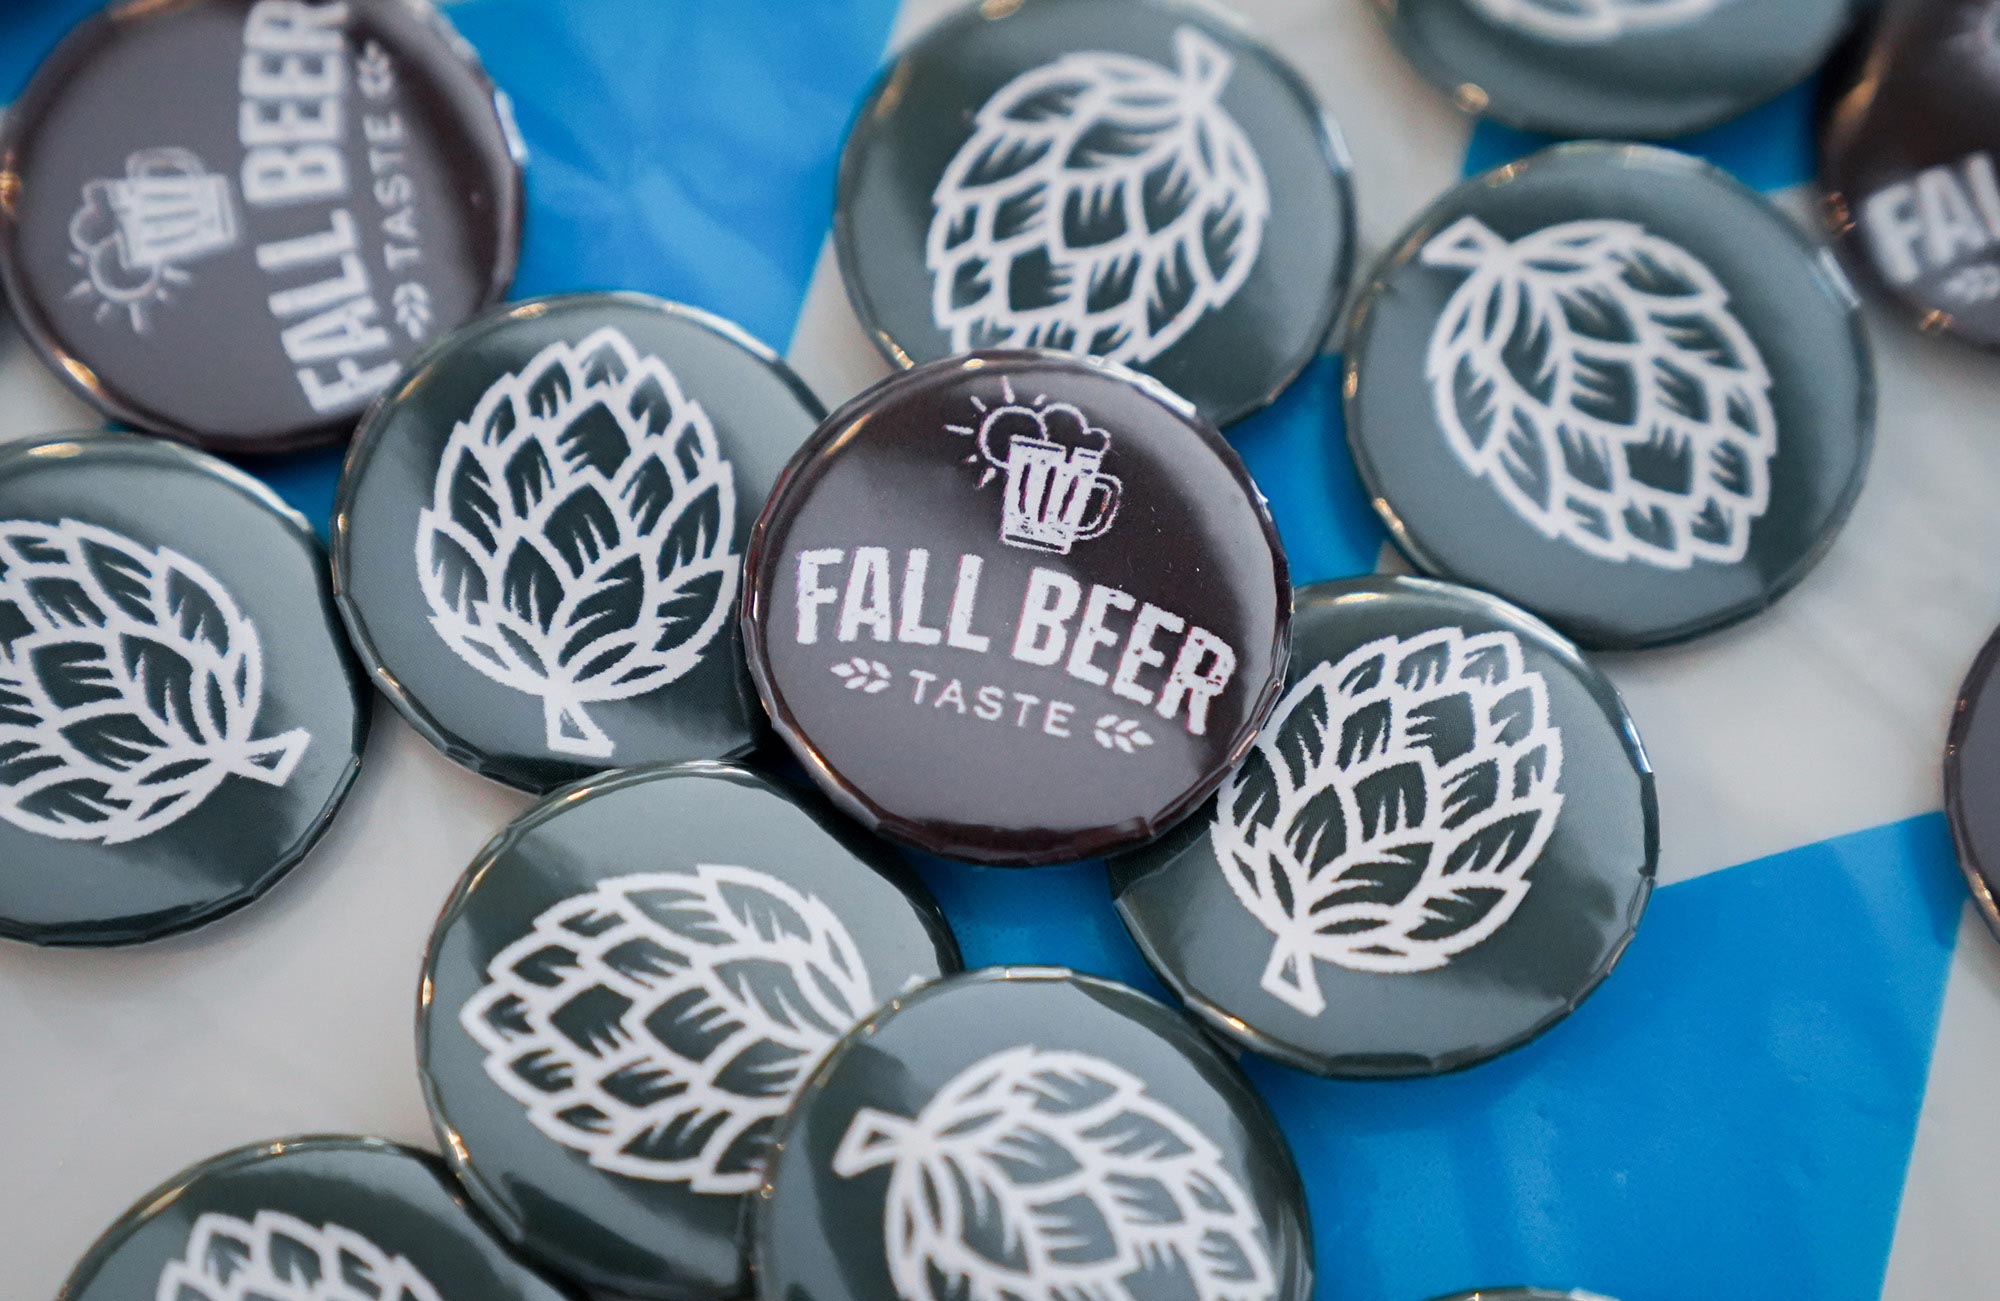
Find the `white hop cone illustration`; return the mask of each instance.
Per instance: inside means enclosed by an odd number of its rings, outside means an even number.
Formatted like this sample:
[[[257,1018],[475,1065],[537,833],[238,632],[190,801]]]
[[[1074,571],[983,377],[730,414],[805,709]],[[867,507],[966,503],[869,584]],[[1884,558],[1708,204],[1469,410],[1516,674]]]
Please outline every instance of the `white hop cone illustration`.
[[[990,1055],[956,1075],[913,1119],[865,1108],[856,1113],[833,1159],[834,1173],[848,1179],[888,1165],[891,1169],[884,1212],[886,1260],[898,1297],[905,1301],[1140,1301],[1167,1295],[1195,1301],[1271,1301],[1277,1290],[1260,1221],[1214,1144],[1184,1118],[1146,1093],[1143,1082],[1116,1066],[1088,1054],[1021,1047]]]
[[[1432,238],[1420,253],[1424,264],[1468,273],[1449,300],[1430,338],[1425,367],[1435,409],[1453,451],[1468,470],[1488,481],[1526,522],[1551,539],[1562,539],[1599,558],[1683,569],[1698,561],[1735,563],[1745,556],[1753,523],[1767,509],[1777,432],[1766,365],[1713,273],[1683,249],[1627,221],[1589,220],[1552,225],[1510,243],[1474,217],[1463,217]]]
[[[442,1301],[438,1290],[403,1256],[391,1254],[358,1233],[338,1225],[315,1226],[282,1212],[260,1211],[249,1222],[221,1213],[205,1213],[197,1219],[183,1257],[169,1262],[160,1277],[154,1301]]]
[[[1607,42],[1632,33],[1663,30],[1695,22],[1716,10],[1725,0],[1472,0],[1474,8],[1496,24],[1534,35],[1552,43],[1591,44]]]
[[[1561,735],[1549,720],[1546,683],[1524,665],[1521,646],[1513,634],[1446,628],[1406,639],[1386,638],[1360,647],[1335,664],[1319,663],[1289,690],[1244,762],[1222,788],[1210,837],[1222,871],[1240,901],[1274,938],[1261,987],[1305,1015],[1318,1016],[1327,1008],[1314,965],[1322,961],[1363,972],[1404,973],[1436,969],[1493,935],[1512,916],[1530,889],[1529,871],[1546,845],[1560,809]]]
[[[607,327],[573,346],[558,342],[491,386],[451,435],[440,460],[433,505],[420,512],[415,558],[435,630],[463,660],[492,679],[543,701],[547,744],[557,752],[608,759],[616,745],[585,709],[591,703],[628,699],[670,684],[692,669],[729,618],[741,564],[733,549],[736,508],[732,469],[721,455],[710,420],[657,358],[640,355],[619,331]]]
[[[27,831],[58,839],[119,844],[141,839],[187,816],[233,775],[275,787],[285,785],[311,740],[305,729],[260,737],[255,727],[264,692],[264,660],[256,629],[221,583],[202,566],[171,550],[150,548],[109,529],[67,518],[59,522],[0,521],[0,817]]]
[[[647,873],[611,879],[544,912],[528,932],[492,959],[487,985],[462,1008],[460,1022],[485,1053],[488,1076],[522,1106],[539,1131],[603,1169],[640,1180],[686,1184],[698,1193],[741,1194],[755,1188],[773,1129],[808,1072],[848,1028],[877,1006],[866,969],[846,928],[826,905],[759,870],[703,864],[690,873]]]
[[[1229,53],[1193,26],[1177,31],[1175,69],[1123,54],[1079,51],[1022,74],[996,92],[976,113],[973,133],[951,161],[934,192],[926,260],[933,277],[933,316],[957,352],[984,347],[1049,347],[1143,365],[1173,345],[1206,313],[1224,306],[1242,288],[1258,255],[1271,205],[1265,174],[1246,136],[1217,101],[1233,68]]]

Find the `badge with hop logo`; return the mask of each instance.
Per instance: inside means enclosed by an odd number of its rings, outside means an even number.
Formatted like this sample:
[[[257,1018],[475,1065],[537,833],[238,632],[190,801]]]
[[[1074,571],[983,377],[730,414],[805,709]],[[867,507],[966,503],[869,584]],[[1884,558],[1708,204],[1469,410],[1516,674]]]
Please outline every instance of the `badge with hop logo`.
[[[211,1211],[195,1222],[184,1256],[169,1263],[160,1277],[153,1301],[444,1301],[443,1295],[405,1257],[391,1253],[360,1234],[337,1224],[314,1225],[288,1214],[265,1209],[247,1220]]]
[[[221,583],[201,565],[169,549],[148,547],[107,528],[67,518],[52,524],[20,520],[0,521],[0,818],[40,836],[115,845],[148,837],[189,815],[231,777],[282,789],[313,739],[304,728],[267,736],[256,727],[266,682],[263,650],[256,628]]]
[[[1120,915],[1161,978],[1225,1038],[1304,1070],[1335,1076],[1378,1077],[1437,1073],[1471,1065],[1516,1046],[1567,1016],[1619,961],[1650,893],[1657,851],[1657,816],[1650,771],[1630,720],[1609,683],[1548,627],[1485,593],[1418,578],[1362,578],[1299,589],[1288,687],[1252,746],[1193,824],[1111,861],[1112,890]]]
[[[419,517],[415,555],[434,629],[465,663],[491,679],[542,701],[547,746],[562,754],[611,759],[617,743],[590,715],[589,705],[638,697],[673,682],[694,668],[731,615],[738,577],[734,473],[721,453],[708,415],[657,357],[641,355],[618,329],[603,329],[573,345],[558,343],[490,386],[449,438],[439,461],[434,501]]]
[[[1045,346],[1141,365],[1173,346],[1206,314],[1227,304],[1246,283],[1259,252],[1270,211],[1270,192],[1256,151],[1218,101],[1235,61],[1217,42],[1190,25],[1174,32],[1175,67],[1110,52],[1075,52],[1014,78],[978,110],[974,134],[961,147],[935,189],[927,252],[937,326],[950,332],[953,350]]]

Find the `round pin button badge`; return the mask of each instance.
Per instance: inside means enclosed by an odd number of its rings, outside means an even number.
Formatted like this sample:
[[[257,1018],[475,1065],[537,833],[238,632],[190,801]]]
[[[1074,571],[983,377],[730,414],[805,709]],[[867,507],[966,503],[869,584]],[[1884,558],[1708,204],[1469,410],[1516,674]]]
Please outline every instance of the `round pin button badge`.
[[[2000,347],[2000,176],[1995,169],[1995,150],[2000,148],[2000,12],[1984,0],[1903,0],[1885,5],[1867,45],[1823,95],[1820,171],[1830,222],[1850,267],[1928,330],[1944,332],[1986,348]]]
[[[1377,0],[1377,7],[1401,51],[1421,74],[1448,93],[1461,109],[1523,129],[1564,136],[1666,138],[1713,126],[1772,98],[1813,73],[1867,5],[1860,0]]]
[[[1047,348],[1100,357],[1152,374],[1221,425],[1268,404],[1321,350],[1340,310],[1353,263],[1353,200],[1346,146],[1299,75],[1215,8],[1169,0],[1028,0],[1003,6],[970,6],[923,34],[891,63],[856,117],[842,157],[834,237],[846,290],[869,333],[890,360],[906,366],[978,349]]]
[[[940,361],[891,378],[831,416],[790,467],[757,524],[747,565],[746,636],[753,675],[777,729],[836,802],[877,832],[935,854],[987,863],[1027,866],[1091,856],[1148,840],[1206,797],[1256,731],[1281,685],[1291,603],[1286,565],[1264,503],[1232,450],[1185,404],[1143,377],[1107,363],[1043,352],[997,352]]]
[[[1276,1301],[1305,1301],[1312,1289],[1312,1250],[1302,1189],[1289,1152],[1270,1114],[1232,1062],[1185,1017],[1123,986],[1048,968],[992,968],[935,983],[883,1010],[850,1034],[815,1073],[786,1124],[755,1212],[756,1273],[765,1296],[812,1296],[818,1301],[929,1301],[938,1296],[1129,1297],[1133,1299],[1256,1297]]]
[[[51,945],[128,944],[187,929],[251,902],[301,859],[322,834],[354,781],[369,717],[369,695],[335,622],[322,548],[303,521],[257,481],[203,454],[162,441],[123,434],[81,433],[7,445],[0,453],[0,936]]]
[[[521,790],[543,791],[606,768],[744,755],[760,736],[762,717],[744,665],[736,618],[742,557],[751,525],[782,468],[825,413],[804,384],[770,352],[731,324],[691,309],[629,294],[585,294],[523,303],[486,316],[426,355],[364,421],[342,475],[334,532],[334,583],[355,644],[381,687],[411,724],[454,760]]]
[[[1245,760],[1209,805],[1153,845],[1112,861],[1112,887],[1121,916],[1160,977],[1223,1037],[1300,1069],[1337,1076],[1421,1076],[1467,1067],[1526,1042],[1570,1013],[1606,977],[1632,937],[1653,886],[1659,829],[1653,779],[1632,723],[1610,683],[1549,627],[1490,596],[1430,580],[1384,577],[1313,585],[1298,592],[1291,674],[1285,695]]]
[[[759,1185],[777,1124],[813,1067],[845,1032],[885,1002],[959,967],[955,946],[934,903],[887,849],[860,836],[816,800],[797,797],[740,767],[695,763],[609,775],[570,788],[529,810],[481,853],[443,911],[426,960],[419,1034],[420,1071],[441,1144],[473,1199],[525,1253],[592,1289],[647,1301],[742,1294],[746,1285],[742,1223],[748,1197]]]
[[[378,1139],[313,1136],[236,1149],[186,1170],[139,1201],[91,1248],[61,1291],[57,1301],[127,1301],[138,1296],[173,1301],[302,1301],[351,1297],[385,1301],[436,1301],[461,1294],[499,1301],[574,1301],[572,1293],[541,1278],[508,1255],[467,1208],[437,1159]]]
[[[1347,361],[1347,437],[1366,485],[1395,542],[1422,570],[1494,592],[1539,614],[1587,646],[1626,649],[1676,642],[1762,611],[1804,577],[1830,545],[1859,492],[1870,454],[1875,397],[1872,361],[1852,289],[1831,258],[1761,198],[1709,165],[1663,149],[1595,143],[1558,146],[1470,181],[1447,194],[1393,245],[1356,309]]]
[[[1992,794],[2000,785],[2000,694],[1994,691],[1995,678],[2000,676],[2000,631],[1981,649],[1962,685],[1953,711],[1944,759],[1943,779],[1946,813],[1960,866],[1976,905],[1995,935],[2000,937],[2000,802]]]
[[[379,0],[190,0],[185,3],[113,6],[81,23],[36,72],[0,130],[0,268],[27,336],[61,377],[115,420],[226,451],[272,451],[340,440],[413,354],[499,297],[513,277],[523,207],[518,148],[495,91],[467,48],[430,6]]]

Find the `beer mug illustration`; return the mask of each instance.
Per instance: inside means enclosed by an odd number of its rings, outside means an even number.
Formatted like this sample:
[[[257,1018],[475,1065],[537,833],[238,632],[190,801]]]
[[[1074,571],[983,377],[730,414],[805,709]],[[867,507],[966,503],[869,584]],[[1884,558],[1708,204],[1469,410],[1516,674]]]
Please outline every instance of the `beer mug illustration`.
[[[187,282],[183,265],[233,246],[241,235],[234,197],[228,177],[209,172],[195,154],[174,146],[136,151],[128,157],[125,177],[88,182],[83,188],[83,203],[69,225],[74,260],[89,277],[77,287],[76,296],[97,298],[100,318],[121,307],[129,313],[136,331],[146,330],[145,305],[166,299],[168,286]]]
[[[1119,479],[1101,468],[1110,448],[1109,434],[1093,426],[1078,408],[1062,403],[1025,406],[1013,401],[987,412],[978,430],[978,451],[991,468],[982,482],[1004,475],[1001,538],[1007,545],[1057,554],[1068,554],[1076,543],[1103,536],[1112,527],[1123,490]]]

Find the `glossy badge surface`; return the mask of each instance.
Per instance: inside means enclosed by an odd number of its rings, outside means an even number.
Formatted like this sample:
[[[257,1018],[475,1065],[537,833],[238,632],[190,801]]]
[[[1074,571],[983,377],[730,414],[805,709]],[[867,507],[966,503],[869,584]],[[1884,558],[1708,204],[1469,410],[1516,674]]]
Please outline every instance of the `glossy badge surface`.
[[[744,545],[774,481],[824,413],[809,391],[775,356],[731,325],[694,310],[625,294],[557,297],[513,306],[469,326],[428,355],[365,421],[344,468],[334,532],[335,587],[358,650],[403,716],[451,758],[508,785],[540,792],[604,768],[741,755],[754,745],[762,719],[744,666],[736,616]]]
[[[1630,719],[1608,681],[1544,625],[1486,594],[1420,579],[1384,577],[1314,585],[1298,592],[1289,687],[1249,756],[1211,803],[1155,844],[1112,861],[1112,885],[1121,915],[1161,978],[1221,1035],[1301,1069],[1345,1077],[1428,1074],[1469,1066],[1525,1042],[1570,1013],[1607,974],[1631,939],[1652,888],[1659,837],[1653,779]]]
[[[1320,351],[1341,307],[1353,261],[1353,201],[1345,145],[1302,79],[1233,20],[1206,6],[1157,0],[1029,0],[969,7],[924,33],[893,61],[858,114],[843,155],[834,235],[844,282],[861,320],[889,359],[908,366],[975,349],[1043,347],[1102,357],[1152,374],[1222,424],[1269,403]]]
[[[1870,0],[1376,0],[1397,45],[1414,66],[1465,110],[1523,129],[1572,136],[1658,138],[1681,135],[1720,123],[1773,97],[1813,73]]]
[[[759,1295],[833,1301],[933,1301],[938,1297],[1119,1298],[1123,1301],[1305,1301],[1312,1293],[1312,1253],[1303,1195],[1290,1153],[1264,1105],[1232,1063],[1183,1016],[1125,987],[1050,968],[991,968],[929,986],[876,1015],[846,1038],[814,1075],[785,1127],[754,1217]]]
[[[520,164],[491,83],[431,6],[386,0],[184,0],[116,4],[79,25],[45,62],[8,112],[0,143],[0,266],[22,327],[57,373],[114,419],[225,451],[269,451],[343,439],[365,406],[417,351],[501,295],[513,276],[521,225]]]
[[[610,775],[567,790],[525,813],[478,857],[446,908],[430,943],[420,1021],[419,1061],[439,1138],[476,1203],[527,1253],[589,1287],[649,1301],[740,1295],[745,1285],[744,1210],[761,1177],[777,1123],[811,1070],[843,1033],[886,1001],[959,966],[955,948],[935,905],[884,847],[866,840],[826,810],[738,767],[699,763]]]
[[[489,1236],[437,1159],[378,1139],[308,1137],[237,1149],[185,1170],[122,1216],[88,1252],[56,1301],[452,1301],[460,1296],[489,1301],[573,1301],[573,1294],[540,1278],[513,1259]]]
[[[1994,694],[1995,678],[2000,675],[2000,632],[1983,646],[1962,685],[1953,711],[1944,760],[1944,806],[1960,864],[1971,893],[1989,927],[2000,937],[2000,697]]]
[[[1995,150],[2000,147],[2000,10],[1986,0],[1888,0],[1863,51],[1856,54],[1824,96],[1820,168],[1830,221],[1844,253],[1867,284],[1891,297],[1925,329],[1945,332],[1987,348],[2000,346],[2000,176],[1996,176]]]
[[[305,524],[262,485],[209,456],[132,434],[79,433],[0,448],[0,936],[47,944],[119,944],[185,930],[250,902],[298,862],[321,835],[355,778],[371,701],[334,618],[322,549]]]
[[[1592,143],[1556,147],[1460,185],[1420,218],[1375,271],[1354,318],[1347,358],[1347,434],[1365,483],[1397,545],[1424,570],[1498,594],[1539,614],[1589,647],[1638,648],[1688,638],[1760,612],[1801,579],[1830,545],[1860,489],[1870,452],[1875,399],[1872,362],[1852,290],[1828,254],[1755,194],[1702,162],[1661,149]]]
[[[841,806],[881,833],[939,855],[1023,866],[1085,857],[1148,840],[1208,794],[1263,720],[1282,679],[1291,598],[1286,566],[1264,504],[1232,450],[1183,403],[1122,367],[1047,353],[1008,352],[949,359],[891,378],[832,415],[790,468],[758,524],[749,559],[745,622],[753,674],[778,730]]]

